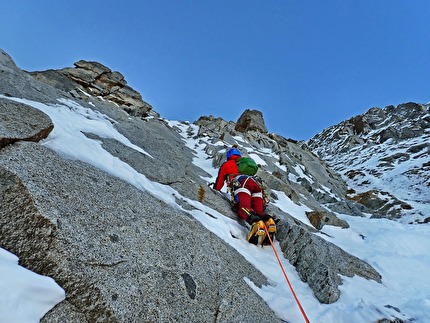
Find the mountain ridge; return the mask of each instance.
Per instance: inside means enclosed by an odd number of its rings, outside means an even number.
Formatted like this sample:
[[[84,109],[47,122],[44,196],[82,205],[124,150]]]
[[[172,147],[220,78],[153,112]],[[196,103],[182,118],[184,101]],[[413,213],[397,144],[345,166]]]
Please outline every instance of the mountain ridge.
[[[324,130],[308,141],[306,145],[340,174],[350,186],[368,199],[370,204],[373,196],[379,195],[375,190],[382,192],[386,197],[385,210],[379,209],[379,213],[385,213],[387,217],[401,220],[402,216],[407,223],[420,223],[429,221],[430,187],[430,105],[410,102],[392,106],[388,106],[383,109],[377,108],[371,108],[366,113],[356,116]],[[358,195],[352,194],[352,198],[361,199]],[[394,189],[397,196],[392,195]]]

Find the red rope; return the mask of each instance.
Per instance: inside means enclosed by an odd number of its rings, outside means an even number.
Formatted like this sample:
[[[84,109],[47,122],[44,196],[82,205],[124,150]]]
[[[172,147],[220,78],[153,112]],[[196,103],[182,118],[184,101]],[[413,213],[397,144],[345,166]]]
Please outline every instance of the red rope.
[[[274,245],[267,229],[264,225],[266,234],[269,239],[272,248],[274,252],[281,269],[290,289],[297,304],[304,318],[306,323],[310,323],[310,322],[300,302],[297,297],[295,292],[292,286],[284,268]]]

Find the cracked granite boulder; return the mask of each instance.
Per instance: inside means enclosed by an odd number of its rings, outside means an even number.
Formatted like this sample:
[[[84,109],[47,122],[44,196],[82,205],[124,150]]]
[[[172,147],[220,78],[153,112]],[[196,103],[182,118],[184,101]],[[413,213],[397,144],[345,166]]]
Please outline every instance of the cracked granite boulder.
[[[54,126],[49,116],[38,110],[30,106],[20,103],[1,98],[0,99],[0,149],[8,145],[21,140],[30,141],[39,141],[47,137],[52,130]]]
[[[249,287],[243,278],[248,277],[257,285],[267,284],[266,278],[234,250],[179,208],[168,205],[149,194],[101,171],[81,162],[64,159],[50,150],[36,143],[21,142],[2,149],[0,155],[0,232],[2,246],[19,256],[23,265],[36,272],[53,277],[66,291],[66,299],[51,311],[42,322],[52,322],[67,317],[69,322],[75,318],[77,323],[83,318],[89,322],[128,322],[207,321],[241,322],[259,320],[280,321],[253,290]]]

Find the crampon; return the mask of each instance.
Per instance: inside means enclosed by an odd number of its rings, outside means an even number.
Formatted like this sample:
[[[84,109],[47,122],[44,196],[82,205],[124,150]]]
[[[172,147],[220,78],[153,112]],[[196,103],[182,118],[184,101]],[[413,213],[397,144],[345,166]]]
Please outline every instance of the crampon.
[[[262,247],[265,245],[269,245],[270,241],[267,237],[266,228],[271,240],[274,241],[275,236],[276,232],[276,225],[273,219],[269,218],[266,222],[261,221],[254,222],[249,233],[247,237],[247,241],[258,246]]]

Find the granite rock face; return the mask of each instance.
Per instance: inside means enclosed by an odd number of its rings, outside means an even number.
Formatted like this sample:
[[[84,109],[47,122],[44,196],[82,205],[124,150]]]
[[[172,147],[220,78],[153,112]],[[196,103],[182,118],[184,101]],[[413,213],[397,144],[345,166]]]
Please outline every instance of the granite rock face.
[[[47,315],[46,322],[55,321],[64,315],[63,309],[67,308],[70,316],[83,317],[89,322],[160,321],[183,320],[244,322],[256,319],[263,320],[268,317],[277,322],[273,313],[247,285],[242,277],[249,277],[258,285],[267,283],[266,279],[241,256],[185,213],[168,205],[120,180],[83,163],[63,159],[55,153],[37,144],[24,142],[3,148],[0,155],[0,198],[2,206],[0,210],[2,246],[19,256],[23,265],[36,272],[53,277],[66,291],[66,300]],[[154,213],[159,215],[157,223],[154,222]]]
[[[204,182],[199,175],[205,175],[204,171],[192,164],[192,151],[184,145],[177,132],[163,121],[155,118],[132,117],[114,104],[94,97],[76,98],[69,92],[75,82],[50,82],[60,74],[54,72],[48,84],[19,69],[8,55],[2,51],[0,57],[0,77],[1,111],[0,126],[2,138],[17,139],[0,148],[0,246],[16,254],[20,259],[21,264],[37,273],[50,276],[66,291],[66,299],[49,312],[41,322],[98,322],[201,321],[240,322],[258,320],[281,321],[243,279],[247,276],[257,287],[268,283],[265,277],[232,248],[206,229],[183,209],[193,209],[180,195],[185,191],[190,196],[197,196],[198,189]],[[100,140],[107,151],[127,162],[156,182],[176,188],[178,192],[178,204],[169,204],[156,197],[156,192],[143,191],[88,164],[62,156],[38,142],[52,126],[52,121],[40,111],[7,97],[24,98],[50,105],[58,104],[58,98],[73,99],[85,108],[91,108],[107,115],[114,122],[117,129],[152,155],[142,154],[112,139],[100,138],[91,133],[84,133],[87,137]],[[228,214],[232,213],[224,201],[208,190],[206,200],[214,207]]]
[[[180,129],[160,118],[134,101],[119,101],[109,96],[127,88],[123,76],[98,63],[79,61],[74,69],[28,73],[20,70],[6,53],[0,52],[0,100],[6,116],[16,119],[12,122],[0,119],[1,135],[25,130],[25,134],[15,135],[16,140],[0,148],[0,246],[15,253],[26,267],[38,273],[53,277],[66,291],[66,299],[45,316],[43,322],[86,322],[177,321],[222,322],[281,321],[244,280],[246,276],[257,286],[268,284],[267,279],[235,250],[205,228],[188,213],[196,207],[189,201],[197,201],[231,218],[237,219],[226,199],[207,187],[207,173],[193,163],[194,150],[186,145]],[[218,168],[225,159],[226,149],[239,142],[241,151],[257,159],[261,166],[258,175],[266,182],[271,200],[275,201],[284,195],[294,203],[305,206],[328,225],[347,227],[347,223],[337,218],[335,212],[341,208],[345,213],[361,216],[362,211],[353,200],[347,200],[348,187],[341,177],[311,152],[294,141],[275,134],[268,134],[260,111],[248,111],[235,123],[212,117],[202,117],[194,124],[182,124],[189,138],[199,141],[214,166]],[[157,192],[141,190],[124,181],[88,164],[62,156],[36,141],[44,138],[53,122],[32,107],[7,99],[12,96],[54,105],[60,98],[73,100],[83,107],[105,114],[119,132],[149,154],[143,154],[113,139],[104,138],[86,131],[85,137],[98,141],[107,152],[125,162],[149,180],[175,190],[175,203],[169,204],[157,197]],[[272,204],[267,211],[280,216],[278,239],[285,257],[293,264],[302,280],[308,283],[317,299],[323,303],[334,303],[340,295],[341,276],[357,275],[380,282],[381,277],[371,266],[314,234],[320,226],[313,227],[299,221]],[[25,111],[29,118],[16,118],[18,111]],[[117,105],[143,111],[135,114]]]

